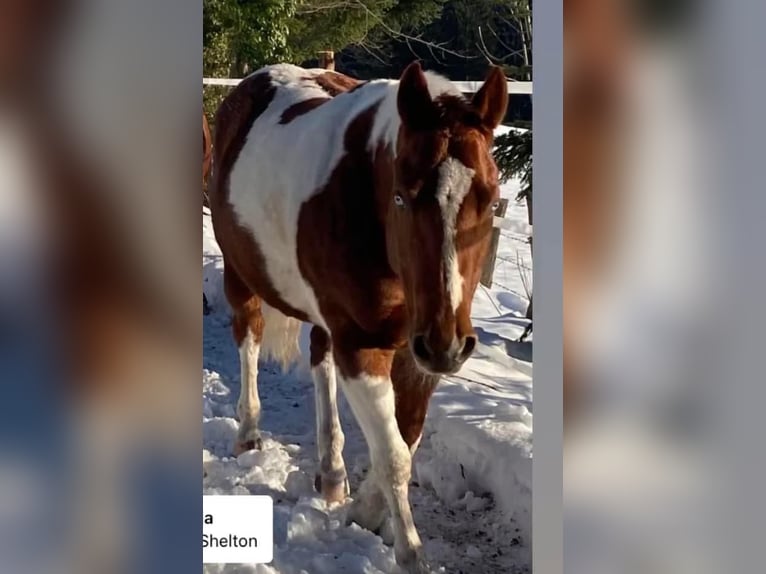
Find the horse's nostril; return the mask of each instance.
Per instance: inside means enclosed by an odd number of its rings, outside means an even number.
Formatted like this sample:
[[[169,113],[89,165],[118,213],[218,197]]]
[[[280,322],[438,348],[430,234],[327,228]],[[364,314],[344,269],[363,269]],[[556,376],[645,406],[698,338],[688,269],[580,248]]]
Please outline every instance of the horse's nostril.
[[[424,361],[429,361],[431,354],[428,347],[426,341],[425,336],[421,335],[416,335],[413,339],[413,353],[420,359]]]
[[[475,349],[477,344],[477,337],[474,335],[469,335],[464,338],[463,346],[460,355],[461,359],[464,360],[468,358],[472,353]]]

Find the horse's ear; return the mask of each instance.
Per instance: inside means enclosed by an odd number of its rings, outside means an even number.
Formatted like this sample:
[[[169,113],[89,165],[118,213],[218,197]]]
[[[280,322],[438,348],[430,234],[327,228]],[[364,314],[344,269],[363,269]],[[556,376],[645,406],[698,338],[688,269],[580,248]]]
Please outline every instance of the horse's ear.
[[[479,114],[484,125],[493,130],[501,123],[505,115],[508,103],[508,97],[507,80],[501,68],[497,66],[492,66],[489,71],[484,83],[480,89],[474,96],[472,100],[472,104]]]
[[[404,71],[401,75],[397,97],[397,104],[398,112],[404,124],[413,129],[427,129],[433,123],[436,112],[436,107],[433,102],[429,91],[425,75],[418,61],[413,61]]]

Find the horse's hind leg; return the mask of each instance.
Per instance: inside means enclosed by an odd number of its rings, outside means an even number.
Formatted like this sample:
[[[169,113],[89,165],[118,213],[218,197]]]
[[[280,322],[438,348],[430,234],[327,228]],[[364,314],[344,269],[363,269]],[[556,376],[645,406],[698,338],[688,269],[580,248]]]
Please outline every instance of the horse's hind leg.
[[[262,445],[258,425],[261,407],[257,387],[258,360],[264,327],[260,298],[249,290],[231,267],[225,264],[224,269],[224,291],[233,311],[232,332],[239,351],[241,379],[241,386],[237,409],[240,425],[234,451],[238,455],[248,450],[260,449]]]
[[[344,443],[344,435],[340,424],[337,403],[337,388],[335,366],[332,354],[330,337],[324,329],[315,325],[311,331],[310,361],[315,390],[317,441],[320,471],[316,478],[316,488],[327,502],[343,501],[348,493],[348,481],[342,454]]]

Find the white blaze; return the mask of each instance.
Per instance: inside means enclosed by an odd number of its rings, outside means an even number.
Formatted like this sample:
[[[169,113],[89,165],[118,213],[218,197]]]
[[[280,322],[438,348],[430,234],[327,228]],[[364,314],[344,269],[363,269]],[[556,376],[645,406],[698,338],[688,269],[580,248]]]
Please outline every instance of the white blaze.
[[[444,227],[443,255],[446,289],[451,301],[453,310],[457,309],[462,301],[463,291],[463,278],[459,269],[456,245],[456,233],[457,217],[464,199],[470,189],[475,170],[469,168],[454,158],[448,157],[439,168],[439,178],[436,196],[441,209]]]

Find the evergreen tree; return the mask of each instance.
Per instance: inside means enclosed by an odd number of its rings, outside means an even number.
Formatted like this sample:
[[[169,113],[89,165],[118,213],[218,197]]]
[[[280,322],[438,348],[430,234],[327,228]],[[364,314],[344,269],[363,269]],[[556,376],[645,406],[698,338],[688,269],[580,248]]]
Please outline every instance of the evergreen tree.
[[[495,138],[495,150],[494,155],[501,173],[502,182],[514,177],[519,177],[521,184],[521,189],[516,199],[526,198],[532,189],[532,129],[527,129],[523,131],[512,130]]]

